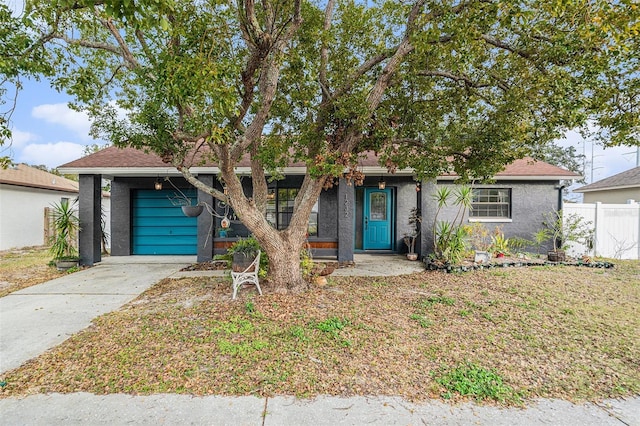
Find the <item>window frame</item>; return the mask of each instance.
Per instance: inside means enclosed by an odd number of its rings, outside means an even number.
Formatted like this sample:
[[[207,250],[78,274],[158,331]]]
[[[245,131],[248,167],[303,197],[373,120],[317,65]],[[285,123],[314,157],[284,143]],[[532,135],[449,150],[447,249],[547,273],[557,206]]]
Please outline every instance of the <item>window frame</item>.
[[[506,187],[487,187],[483,188],[473,188],[472,208],[469,213],[469,222],[512,222],[513,218],[513,207],[512,209],[513,193],[512,188]],[[473,213],[482,212],[489,213],[494,212],[498,213],[506,208],[506,215],[476,215]],[[499,201],[504,195],[499,192],[506,191],[506,201]],[[484,197],[487,201],[479,201],[477,197]],[[480,191],[485,192],[485,194],[477,195]],[[491,191],[495,191],[495,194],[491,194]],[[493,201],[492,198],[498,198]],[[481,206],[486,208],[479,208]]]
[[[266,215],[274,220],[268,220],[276,229],[280,230],[285,228],[290,222],[291,216],[293,213],[293,204],[299,191],[298,187],[279,187],[273,189],[275,197],[272,199],[267,200],[267,204]],[[307,229],[310,237],[318,237],[319,221],[319,199],[313,207],[310,215]],[[315,233],[309,233],[312,226],[315,227]],[[290,212],[288,208],[292,208]]]

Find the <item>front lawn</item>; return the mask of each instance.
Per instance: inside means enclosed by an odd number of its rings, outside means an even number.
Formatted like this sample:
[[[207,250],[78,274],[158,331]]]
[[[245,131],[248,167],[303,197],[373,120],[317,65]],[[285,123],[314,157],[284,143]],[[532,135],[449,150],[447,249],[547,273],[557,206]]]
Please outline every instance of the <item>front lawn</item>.
[[[296,295],[265,294],[261,297],[243,289],[238,300],[232,303],[230,283],[220,278],[188,278],[163,280],[120,311],[99,317],[92,326],[51,351],[0,378],[6,384],[0,395],[20,395],[37,392],[154,393],[291,395],[310,397],[320,394],[343,395],[398,395],[416,401],[428,398],[470,398],[516,404],[528,398],[543,397],[588,400],[640,394],[640,314],[640,261],[618,261],[612,270],[570,267],[503,268],[459,274],[429,272],[390,278],[332,278],[328,286]]]
[[[41,246],[1,251],[0,254],[0,297],[21,289],[45,282],[65,274],[54,267],[47,265],[52,258],[47,247]]]

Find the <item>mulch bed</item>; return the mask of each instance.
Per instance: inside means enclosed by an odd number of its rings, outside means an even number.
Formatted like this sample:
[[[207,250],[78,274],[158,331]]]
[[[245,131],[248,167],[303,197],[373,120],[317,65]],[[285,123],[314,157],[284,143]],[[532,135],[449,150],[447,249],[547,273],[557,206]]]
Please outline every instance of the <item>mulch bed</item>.
[[[201,271],[222,270],[229,269],[228,261],[222,260],[211,260],[213,261],[195,263],[184,268],[180,271]]]

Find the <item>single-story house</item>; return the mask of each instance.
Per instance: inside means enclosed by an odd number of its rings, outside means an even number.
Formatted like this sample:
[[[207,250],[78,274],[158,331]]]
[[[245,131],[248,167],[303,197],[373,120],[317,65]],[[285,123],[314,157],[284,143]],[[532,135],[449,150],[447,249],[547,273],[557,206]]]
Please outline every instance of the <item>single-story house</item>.
[[[574,192],[583,193],[583,203],[593,203],[600,202],[604,204],[626,204],[630,199],[640,203],[640,167],[636,167],[631,169],[581,187],[574,190]]]
[[[47,224],[45,218],[45,208],[50,207],[54,203],[59,203],[64,199],[72,200],[78,197],[79,191],[78,182],[23,164],[17,164],[4,169],[0,168],[0,250],[47,244],[46,237]]]
[[[235,217],[232,210],[222,202],[194,188],[184,180],[176,169],[164,163],[159,156],[131,148],[108,148],[61,166],[61,172],[80,175],[80,217],[82,229],[80,240],[81,261],[87,265],[101,260],[99,246],[99,187],[102,178],[111,179],[111,256],[168,254],[184,254],[197,255],[198,261],[205,261],[222,252],[239,236],[246,236],[249,232]],[[416,248],[424,255],[430,251],[429,237],[436,209],[432,196],[438,185],[454,185],[455,176],[443,176],[434,181],[416,182],[412,170],[400,170],[392,174],[378,164],[376,157],[372,154],[360,162],[359,168],[366,176],[362,186],[351,185],[341,179],[338,185],[322,192],[310,218],[308,241],[315,255],[336,257],[340,261],[351,261],[355,252],[406,253],[403,235],[410,230],[408,219],[411,210],[417,207],[421,211],[423,236]],[[523,159],[514,162],[497,175],[493,184],[474,185],[474,208],[467,221],[478,221],[501,226],[506,236],[529,237],[542,226],[543,214],[559,208],[562,201],[562,181],[576,179],[578,175],[540,161]],[[283,170],[285,178],[271,183],[267,216],[274,226],[285,227],[292,211],[294,198],[304,176],[304,164],[294,164]],[[203,213],[196,217],[186,217],[174,201],[180,192],[210,206],[214,214]],[[215,164],[204,164],[190,169],[199,180],[223,190],[216,177],[219,171]],[[236,169],[248,193],[251,187],[249,161],[242,161]],[[220,233],[221,223],[225,217],[231,221],[232,233]],[[454,212],[443,212],[442,219]]]

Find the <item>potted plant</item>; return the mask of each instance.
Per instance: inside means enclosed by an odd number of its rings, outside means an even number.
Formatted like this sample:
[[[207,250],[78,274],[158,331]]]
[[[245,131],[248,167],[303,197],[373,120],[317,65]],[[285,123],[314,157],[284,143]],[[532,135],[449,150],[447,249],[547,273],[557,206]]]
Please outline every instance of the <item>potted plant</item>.
[[[79,261],[78,252],[76,245],[77,234],[80,229],[79,224],[79,220],[74,209],[77,200],[70,204],[68,200],[64,199],[59,203],[52,204],[53,229],[54,233],[50,240],[51,245],[49,250],[53,257],[53,262],[55,262],[58,270],[66,270],[78,265]]]
[[[186,195],[167,178],[166,179],[177,192],[174,192],[172,196],[168,197],[174,206],[180,206],[185,216],[192,217],[196,217],[200,215],[204,209],[204,205],[200,203],[193,204],[192,199]]]
[[[474,263],[488,263],[491,257],[489,250],[490,246],[489,237],[489,231],[485,225],[479,222],[475,222],[465,226],[466,230],[471,246],[474,251]]]
[[[563,217],[563,212],[560,210],[551,212],[546,215],[543,223],[549,231],[553,244],[553,250],[548,252],[548,260],[554,262],[561,262],[566,260],[566,250],[569,242],[586,243],[589,247],[589,244],[593,239],[594,230],[591,225],[592,221],[586,221],[579,215],[573,214]]]
[[[509,251],[509,238],[505,238],[503,233],[496,227],[496,232],[491,238],[491,243],[490,250],[496,254],[496,257],[501,258],[505,256]]]
[[[231,227],[225,228],[219,227],[218,229],[217,227],[218,236],[221,238],[226,238],[230,237],[233,230]]]
[[[241,272],[247,269],[251,264],[257,255],[258,251],[260,250],[260,246],[257,240],[253,237],[248,237],[246,238],[241,238],[237,241],[228,249],[228,253],[232,256],[232,270],[235,272]]]
[[[415,244],[418,237],[420,233],[421,215],[419,210],[416,206],[410,210],[408,221],[410,227],[410,231],[404,234],[403,239],[408,249],[407,258],[413,261],[418,259],[418,255],[415,251]]]

